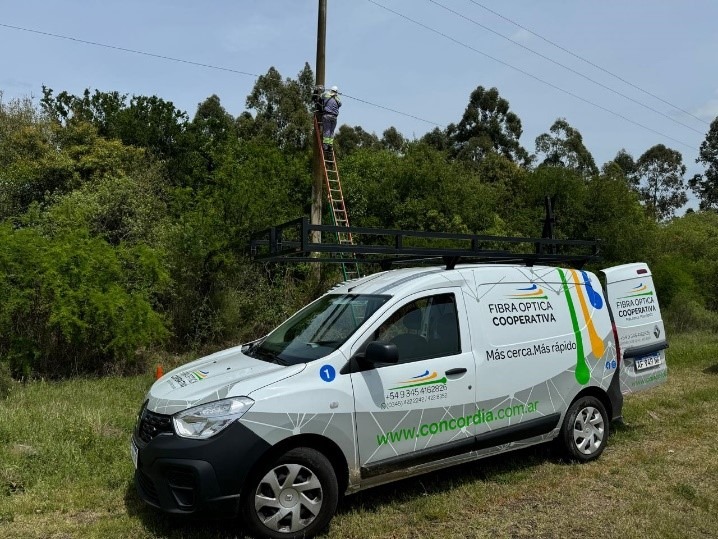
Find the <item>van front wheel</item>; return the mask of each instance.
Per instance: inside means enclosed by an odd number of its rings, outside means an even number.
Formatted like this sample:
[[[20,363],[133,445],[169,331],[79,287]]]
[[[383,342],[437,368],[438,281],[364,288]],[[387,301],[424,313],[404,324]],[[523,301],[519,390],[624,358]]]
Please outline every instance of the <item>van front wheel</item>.
[[[253,477],[251,487],[243,501],[243,512],[245,520],[254,534],[261,537],[288,539],[313,536],[326,527],[333,516],[338,502],[338,485],[335,473],[331,464],[323,454],[310,448],[296,448],[286,453],[274,462],[258,471]]]
[[[568,458],[581,462],[587,462],[598,458],[606,447],[609,431],[609,424],[607,415],[604,405],[595,397],[587,396],[579,399],[570,406],[565,417],[560,436],[563,448]]]

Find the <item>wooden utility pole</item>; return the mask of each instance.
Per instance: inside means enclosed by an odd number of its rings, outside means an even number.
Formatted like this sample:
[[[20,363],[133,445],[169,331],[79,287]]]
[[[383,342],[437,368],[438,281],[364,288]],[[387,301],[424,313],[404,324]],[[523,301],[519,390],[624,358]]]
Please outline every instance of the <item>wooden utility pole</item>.
[[[322,216],[323,185],[324,179],[322,169],[321,154],[319,144],[321,144],[321,124],[319,124],[320,133],[314,136],[312,179],[311,212],[311,224],[321,224]],[[316,67],[316,85],[322,87],[325,85],[325,53],[326,31],[326,20],[327,0],[319,0],[318,11],[317,44]],[[313,241],[320,242],[320,232],[313,232],[314,236]]]

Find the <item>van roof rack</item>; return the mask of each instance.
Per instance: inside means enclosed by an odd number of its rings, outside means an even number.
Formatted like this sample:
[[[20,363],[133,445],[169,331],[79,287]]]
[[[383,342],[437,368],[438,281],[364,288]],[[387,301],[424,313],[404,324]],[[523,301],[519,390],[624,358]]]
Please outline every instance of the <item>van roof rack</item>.
[[[562,263],[579,268],[588,262],[599,259],[599,242],[595,240],[560,240],[549,237],[537,238],[496,236],[338,226],[311,224],[306,216],[253,234],[250,240],[250,254],[256,261],[277,262],[309,262],[378,264],[385,270],[395,264],[418,264],[443,261],[447,269],[453,269],[458,262],[513,263],[529,265]],[[544,235],[552,234],[553,216],[547,212],[547,220],[544,225]],[[350,232],[354,238],[354,244],[342,243],[339,238]],[[331,256],[313,256],[312,253],[327,254]]]

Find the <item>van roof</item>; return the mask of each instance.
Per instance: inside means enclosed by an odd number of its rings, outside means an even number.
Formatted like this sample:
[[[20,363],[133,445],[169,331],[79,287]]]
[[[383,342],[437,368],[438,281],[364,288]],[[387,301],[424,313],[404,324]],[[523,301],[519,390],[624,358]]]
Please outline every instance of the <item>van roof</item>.
[[[331,289],[329,293],[348,294],[372,294],[403,295],[433,288],[459,286],[468,282],[473,284],[476,272],[480,272],[488,282],[503,280],[507,282],[531,280],[557,279],[556,267],[550,266],[530,266],[514,264],[459,264],[453,270],[448,270],[443,266],[431,266],[394,269],[343,282]]]

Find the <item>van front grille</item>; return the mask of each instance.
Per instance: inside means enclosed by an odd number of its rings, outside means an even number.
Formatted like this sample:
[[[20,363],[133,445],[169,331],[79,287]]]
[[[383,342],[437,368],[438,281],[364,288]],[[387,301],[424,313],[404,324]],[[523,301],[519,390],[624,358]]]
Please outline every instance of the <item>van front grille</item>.
[[[138,435],[143,442],[148,443],[158,435],[165,433],[172,433],[173,429],[171,416],[155,413],[145,409],[142,413],[138,429]]]

